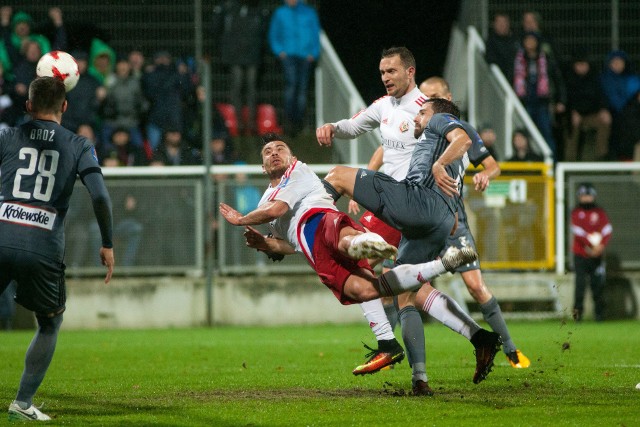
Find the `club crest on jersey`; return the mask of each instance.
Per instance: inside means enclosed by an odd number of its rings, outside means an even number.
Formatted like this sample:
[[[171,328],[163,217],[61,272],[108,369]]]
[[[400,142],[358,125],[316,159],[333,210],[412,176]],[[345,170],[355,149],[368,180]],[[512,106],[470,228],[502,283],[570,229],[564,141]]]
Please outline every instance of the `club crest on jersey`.
[[[384,118],[381,123],[385,125],[389,124],[388,123],[388,118]]]
[[[400,124],[399,128],[400,132],[402,132],[403,133],[408,131],[409,129],[409,122],[405,121],[404,121]]]

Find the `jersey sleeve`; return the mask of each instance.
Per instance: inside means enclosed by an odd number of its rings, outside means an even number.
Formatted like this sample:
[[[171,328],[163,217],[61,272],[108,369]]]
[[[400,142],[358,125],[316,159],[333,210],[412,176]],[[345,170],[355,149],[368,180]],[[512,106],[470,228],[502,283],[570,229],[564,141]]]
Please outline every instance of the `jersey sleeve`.
[[[83,181],[89,192],[91,197],[93,209],[100,231],[103,247],[109,248],[113,248],[112,237],[113,232],[112,205],[102,174],[91,173],[87,175]]]
[[[491,155],[485,146],[482,139],[478,133],[470,124],[461,121],[464,130],[468,134],[472,141],[471,145],[467,152],[470,162],[477,168],[482,162],[485,159]]]
[[[101,170],[94,145],[89,142],[85,140],[82,145],[81,151],[78,162],[78,173],[82,181],[84,182],[84,177],[91,173],[100,173],[101,175]]]
[[[354,138],[360,135],[378,128],[380,124],[381,118],[379,103],[375,102],[367,108],[362,110],[349,119],[344,119],[334,123],[335,129],[335,138],[348,139]]]
[[[459,128],[464,130],[463,126],[459,119],[454,116],[450,114],[439,113],[434,115],[429,121],[428,125],[432,130],[438,134],[445,136],[454,129]]]

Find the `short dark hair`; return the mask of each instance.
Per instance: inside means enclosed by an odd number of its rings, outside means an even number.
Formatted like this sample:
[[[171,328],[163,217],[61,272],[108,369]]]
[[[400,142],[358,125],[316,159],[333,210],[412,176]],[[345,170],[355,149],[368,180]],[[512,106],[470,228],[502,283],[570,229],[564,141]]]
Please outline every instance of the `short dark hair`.
[[[284,141],[283,137],[278,134],[273,132],[270,132],[265,134],[261,136],[262,144],[265,145],[274,141]]]
[[[57,113],[61,112],[63,104],[66,98],[66,92],[64,84],[60,79],[52,77],[38,77],[32,81],[29,87],[29,99],[31,103],[31,109],[33,113]]]
[[[446,99],[442,98],[430,98],[425,101],[425,103],[431,103],[434,113],[443,113],[450,114],[454,116],[459,119],[460,117],[460,111],[456,104]]]
[[[408,48],[404,47],[391,47],[387,49],[383,49],[381,56],[381,58],[386,58],[397,55],[399,56],[402,63],[405,68],[416,67],[416,61],[414,56]]]

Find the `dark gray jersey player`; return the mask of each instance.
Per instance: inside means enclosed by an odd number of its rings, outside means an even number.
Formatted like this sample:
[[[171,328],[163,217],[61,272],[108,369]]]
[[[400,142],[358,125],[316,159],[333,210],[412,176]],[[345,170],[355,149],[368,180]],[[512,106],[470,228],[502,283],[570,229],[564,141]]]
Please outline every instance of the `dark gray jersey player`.
[[[106,283],[110,280],[114,264],[112,244],[112,220],[111,203],[93,147],[84,137],[80,137],[59,125],[67,105],[64,83],[54,78],[42,77],[34,80],[29,86],[29,98],[25,107],[33,119],[20,126],[0,131],[0,160],[2,201],[0,205],[0,294],[12,279],[17,282],[16,301],[36,314],[38,329],[26,355],[25,366],[16,398],[9,406],[9,418],[46,420],[50,418],[32,405],[32,399],[44,377],[54,353],[56,341],[66,303],[64,252],[64,223],[76,178],[79,176],[89,191],[102,237],[101,260],[107,268]]]
[[[458,198],[457,203],[458,221],[458,227],[455,233],[448,237],[446,247],[453,246],[457,247],[470,246],[477,250],[474,238],[469,228],[464,203],[462,198]],[[466,132],[471,138],[472,142],[471,146],[467,152],[469,162],[477,167],[486,159],[491,155],[484,145],[483,141],[475,129],[466,121],[460,120]],[[472,263],[460,266],[456,271],[461,272],[472,270],[480,268],[479,259]],[[443,249],[441,255],[445,254]]]
[[[34,253],[62,263],[64,252],[64,222],[76,177],[80,176],[97,203],[96,212],[103,234],[103,246],[111,248],[110,229],[110,215],[107,194],[93,145],[85,138],[74,134],[53,121],[33,120],[20,126],[0,131],[0,165],[2,173],[0,190],[4,200],[0,207],[0,247],[16,249]]]

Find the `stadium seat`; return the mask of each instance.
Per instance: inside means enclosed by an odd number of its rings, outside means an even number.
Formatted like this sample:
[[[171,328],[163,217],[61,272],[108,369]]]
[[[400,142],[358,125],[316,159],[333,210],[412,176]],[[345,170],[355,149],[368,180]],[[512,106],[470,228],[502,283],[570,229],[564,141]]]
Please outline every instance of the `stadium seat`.
[[[239,129],[238,118],[236,113],[235,108],[232,104],[224,103],[217,103],[216,106],[223,118],[228,131],[231,137],[236,137],[239,133]]]
[[[256,127],[258,135],[261,136],[267,133],[272,132],[280,134],[282,133],[282,128],[278,125],[277,114],[274,106],[270,104],[259,104],[257,108],[256,119]]]

